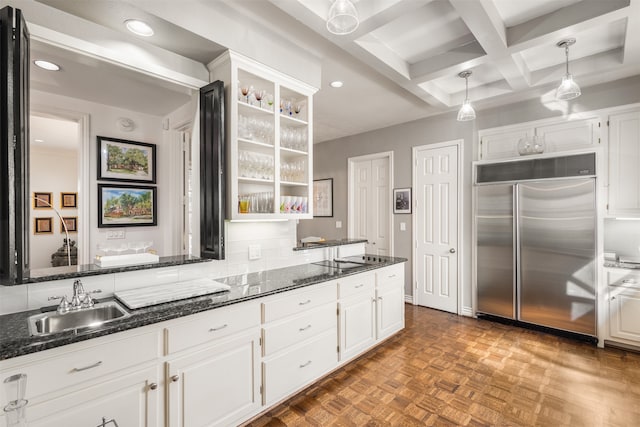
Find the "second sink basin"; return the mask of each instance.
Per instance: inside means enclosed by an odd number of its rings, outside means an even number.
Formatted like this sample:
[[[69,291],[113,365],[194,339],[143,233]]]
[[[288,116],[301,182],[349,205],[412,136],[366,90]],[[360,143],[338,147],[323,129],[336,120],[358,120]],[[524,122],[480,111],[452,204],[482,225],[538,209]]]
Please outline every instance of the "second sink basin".
[[[104,303],[97,303],[95,307],[59,314],[54,311],[31,316],[28,320],[31,335],[44,335],[71,330],[74,330],[98,326],[108,322],[128,317],[129,315],[118,303],[113,301]]]

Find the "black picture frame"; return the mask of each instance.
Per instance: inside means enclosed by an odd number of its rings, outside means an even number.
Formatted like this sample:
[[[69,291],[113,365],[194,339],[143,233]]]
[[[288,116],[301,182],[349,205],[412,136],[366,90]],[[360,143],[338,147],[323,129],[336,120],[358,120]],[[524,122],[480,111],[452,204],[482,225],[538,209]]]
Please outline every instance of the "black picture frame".
[[[53,217],[34,217],[34,235],[45,234],[53,234]]]
[[[411,214],[411,207],[412,203],[411,192],[411,187],[407,188],[401,188],[393,189],[393,204],[394,208],[393,210],[394,214]]]
[[[98,184],[98,228],[132,227],[153,226],[157,226],[157,187],[129,185],[107,184]],[[128,195],[127,199],[138,199],[138,201],[132,202],[122,203],[122,198],[124,194]],[[151,207],[147,206],[150,201]]]
[[[100,181],[120,181],[152,184],[156,184],[156,145],[152,144],[102,136],[97,136],[97,179]],[[129,154],[134,154],[122,160],[117,166],[113,163],[117,161],[116,156],[126,156]]]
[[[313,217],[333,217],[333,178],[328,178],[324,179],[313,180]]]

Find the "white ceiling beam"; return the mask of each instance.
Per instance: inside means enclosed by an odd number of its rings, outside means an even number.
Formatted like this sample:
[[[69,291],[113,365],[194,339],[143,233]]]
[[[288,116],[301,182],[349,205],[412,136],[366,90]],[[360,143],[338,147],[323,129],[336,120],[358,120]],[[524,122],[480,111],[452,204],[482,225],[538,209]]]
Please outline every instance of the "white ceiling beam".
[[[431,80],[456,74],[462,71],[476,66],[486,62],[486,55],[480,44],[474,41],[474,42],[432,57],[414,64],[410,66],[410,71],[411,79],[417,84]]]
[[[597,26],[604,25],[628,17],[630,0],[584,0],[575,4],[507,29],[507,41],[509,50],[513,52],[522,50],[545,43],[554,43],[563,38]]]
[[[436,104],[436,103],[446,107],[450,107],[454,105],[452,98],[449,93],[441,89],[438,85],[433,82],[426,82],[417,86],[425,91],[430,97],[428,102],[432,105]]]
[[[640,64],[640,0],[632,0],[629,8],[629,12],[626,29],[626,35],[624,49],[624,55],[623,60],[624,64]]]
[[[385,66],[391,69],[404,79],[409,80],[410,78],[410,73],[409,64],[401,58],[385,45],[372,35],[367,35],[355,41],[356,44],[369,53]]]
[[[530,87],[525,76],[525,69],[522,63],[517,63],[511,55],[506,54],[507,40],[506,29],[495,5],[492,1],[484,0],[472,2],[465,0],[450,0],[450,2],[490,58],[492,63],[496,66],[505,79],[514,90],[522,90]]]

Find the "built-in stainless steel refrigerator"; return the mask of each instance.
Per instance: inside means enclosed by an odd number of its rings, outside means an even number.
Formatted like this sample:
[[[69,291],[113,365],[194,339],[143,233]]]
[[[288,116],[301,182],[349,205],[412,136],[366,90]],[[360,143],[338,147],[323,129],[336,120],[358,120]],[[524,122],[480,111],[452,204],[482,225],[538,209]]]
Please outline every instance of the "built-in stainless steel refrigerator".
[[[592,336],[596,336],[596,289],[595,284],[596,220],[595,153],[555,158],[525,160],[498,164],[476,165],[476,259],[477,313],[498,316],[519,321]]]

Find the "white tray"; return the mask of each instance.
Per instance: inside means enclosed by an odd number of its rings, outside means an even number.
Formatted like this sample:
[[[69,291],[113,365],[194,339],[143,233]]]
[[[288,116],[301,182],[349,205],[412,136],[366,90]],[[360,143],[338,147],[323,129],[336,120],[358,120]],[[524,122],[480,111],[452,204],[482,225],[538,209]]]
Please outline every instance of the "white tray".
[[[135,265],[140,264],[159,263],[159,256],[151,253],[138,253],[136,254],[96,256],[94,260],[94,264],[100,267],[113,267]]]
[[[161,285],[151,286],[115,292],[115,296],[125,305],[130,309],[135,309],[168,302],[200,296],[230,290],[230,286],[212,279],[204,278]]]

